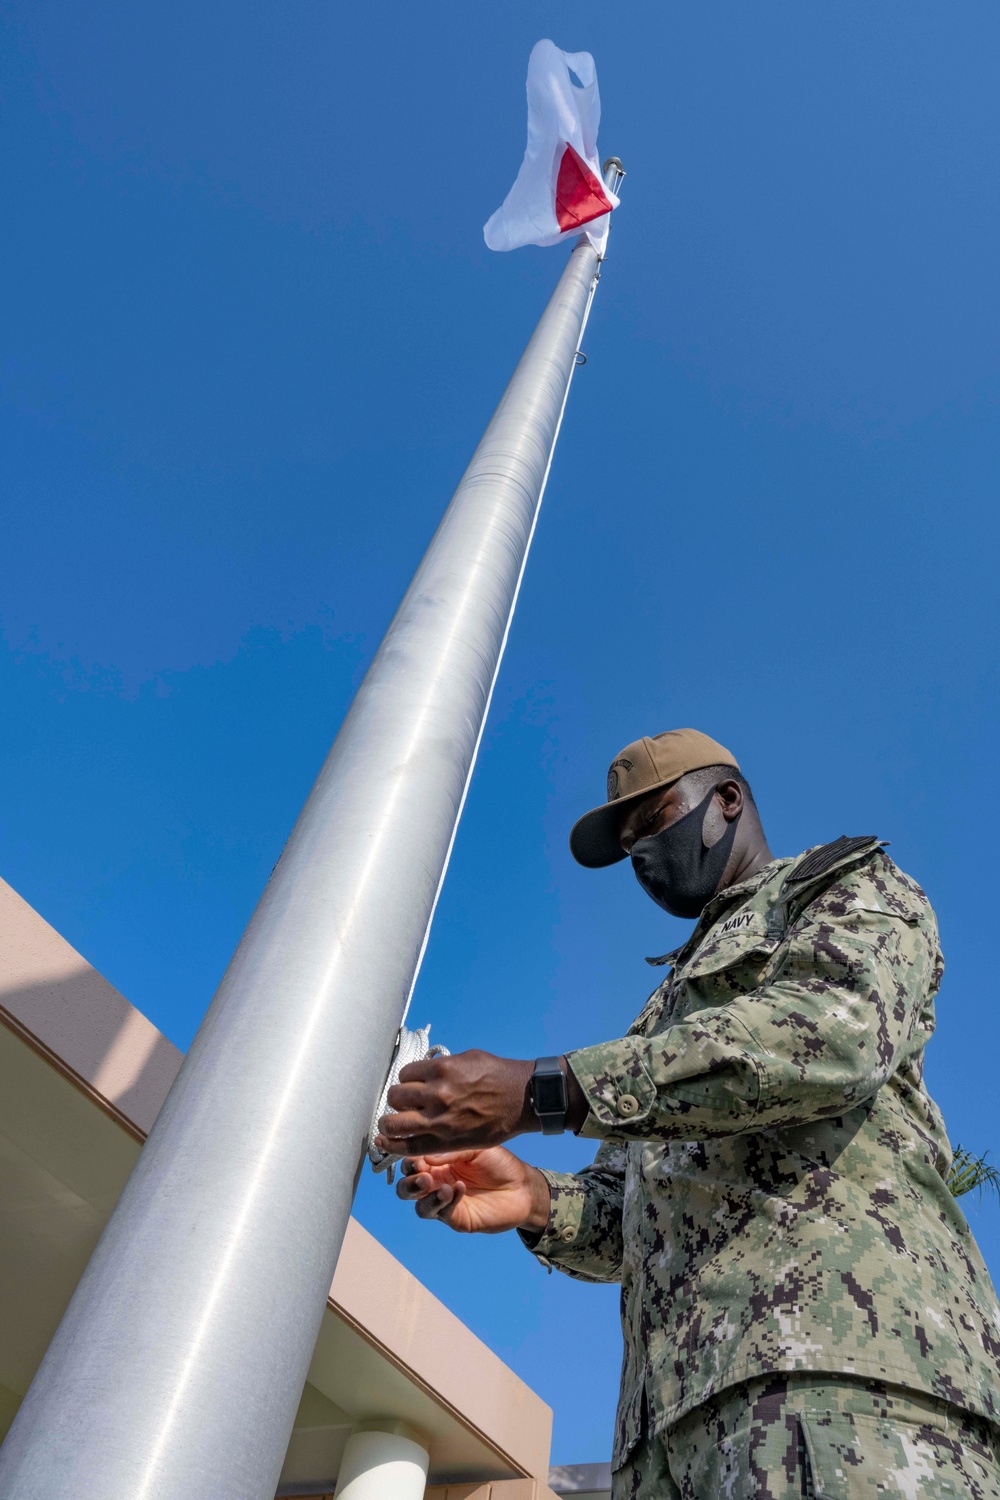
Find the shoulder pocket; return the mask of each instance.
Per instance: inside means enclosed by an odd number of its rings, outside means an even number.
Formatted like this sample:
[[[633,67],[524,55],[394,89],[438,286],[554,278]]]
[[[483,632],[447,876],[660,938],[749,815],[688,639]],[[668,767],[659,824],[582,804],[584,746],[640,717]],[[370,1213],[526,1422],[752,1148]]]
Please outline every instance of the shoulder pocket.
[[[903,922],[911,926],[917,926],[920,922],[920,913],[911,909],[903,909],[895,910],[887,906],[881,906],[871,901],[863,901],[859,900],[848,906],[847,912],[848,916],[853,912],[888,918]]]

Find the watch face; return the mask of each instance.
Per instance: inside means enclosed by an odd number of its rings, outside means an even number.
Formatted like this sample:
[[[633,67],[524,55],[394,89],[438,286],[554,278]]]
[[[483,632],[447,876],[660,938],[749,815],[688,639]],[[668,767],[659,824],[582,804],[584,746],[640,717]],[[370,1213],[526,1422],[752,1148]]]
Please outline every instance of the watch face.
[[[556,1075],[535,1075],[533,1079],[533,1104],[536,1112],[540,1114],[553,1114],[566,1111],[568,1101],[565,1075],[561,1071]]]

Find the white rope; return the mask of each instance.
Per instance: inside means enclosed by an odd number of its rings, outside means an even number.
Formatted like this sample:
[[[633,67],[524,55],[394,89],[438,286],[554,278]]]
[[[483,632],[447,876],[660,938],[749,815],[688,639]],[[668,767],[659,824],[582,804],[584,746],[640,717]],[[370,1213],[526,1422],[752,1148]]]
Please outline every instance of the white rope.
[[[396,1163],[407,1154],[404,1150],[397,1153],[382,1152],[374,1143],[379,1130],[379,1120],[387,1113],[395,1113],[388,1106],[387,1098],[389,1090],[399,1082],[399,1073],[406,1065],[430,1058],[451,1055],[445,1046],[429,1044],[430,1025],[415,1031],[409,1031],[404,1025],[400,1028],[388,1073],[375,1110],[369,1135],[367,1152],[373,1171],[377,1173],[387,1172],[387,1182],[392,1185]]]

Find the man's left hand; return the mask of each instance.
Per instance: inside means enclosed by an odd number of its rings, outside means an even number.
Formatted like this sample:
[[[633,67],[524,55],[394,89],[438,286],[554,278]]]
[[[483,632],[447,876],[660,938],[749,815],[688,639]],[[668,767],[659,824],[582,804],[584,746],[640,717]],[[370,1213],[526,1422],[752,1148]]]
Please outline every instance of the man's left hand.
[[[401,1070],[399,1083],[389,1090],[387,1101],[394,1113],[384,1115],[379,1122],[378,1148],[393,1154],[425,1155],[467,1148],[497,1146],[516,1135],[540,1129],[528,1095],[534,1062],[506,1059],[476,1049],[470,1051],[409,1064]]]

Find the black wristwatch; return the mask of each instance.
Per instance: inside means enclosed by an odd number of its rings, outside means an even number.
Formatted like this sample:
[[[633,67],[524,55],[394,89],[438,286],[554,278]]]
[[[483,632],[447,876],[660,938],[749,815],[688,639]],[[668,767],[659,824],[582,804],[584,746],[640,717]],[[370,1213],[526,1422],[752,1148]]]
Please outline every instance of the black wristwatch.
[[[529,1098],[543,1135],[562,1134],[565,1130],[569,1100],[566,1077],[558,1057],[546,1057],[536,1060],[529,1088]]]

